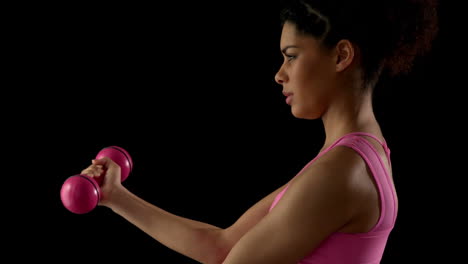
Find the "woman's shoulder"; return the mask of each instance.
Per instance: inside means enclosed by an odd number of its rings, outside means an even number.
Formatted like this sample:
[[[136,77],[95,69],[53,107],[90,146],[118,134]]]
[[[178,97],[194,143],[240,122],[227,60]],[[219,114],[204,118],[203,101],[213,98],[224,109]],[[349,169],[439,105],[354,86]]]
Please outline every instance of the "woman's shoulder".
[[[347,146],[337,145],[316,159],[316,161],[310,166],[322,170],[330,170],[342,172],[344,171],[347,176],[351,173],[362,173],[366,168],[365,163],[361,156],[353,149]]]
[[[347,199],[354,198],[361,200],[355,194],[365,194],[368,188],[364,185],[362,180],[365,176],[367,172],[365,161],[351,148],[343,146],[336,146],[318,158],[309,166],[303,170],[291,180],[290,187],[288,191],[307,192],[318,189],[327,189],[332,192],[347,195]]]
[[[290,185],[298,191],[305,190],[310,190],[316,188],[318,184],[323,187],[327,186],[331,188],[341,188],[343,192],[348,190],[352,191],[355,186],[356,179],[360,178],[363,173],[366,173],[366,168],[365,163],[359,155],[351,148],[343,146],[336,146],[322,155],[321,155],[308,166],[303,169],[299,174],[290,181]]]

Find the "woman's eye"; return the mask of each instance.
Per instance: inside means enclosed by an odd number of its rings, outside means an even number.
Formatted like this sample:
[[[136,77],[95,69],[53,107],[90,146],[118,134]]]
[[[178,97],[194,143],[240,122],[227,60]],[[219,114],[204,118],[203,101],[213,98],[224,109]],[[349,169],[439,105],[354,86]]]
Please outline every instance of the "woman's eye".
[[[296,58],[296,56],[290,55],[285,55],[288,61],[290,61]]]

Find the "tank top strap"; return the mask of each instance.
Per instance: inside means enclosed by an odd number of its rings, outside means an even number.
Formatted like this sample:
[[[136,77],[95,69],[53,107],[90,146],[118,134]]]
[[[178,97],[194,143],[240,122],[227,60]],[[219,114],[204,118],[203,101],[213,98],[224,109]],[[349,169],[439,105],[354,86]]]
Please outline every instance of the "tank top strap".
[[[388,147],[387,143],[384,138],[383,141],[379,139],[379,138],[374,135],[370,133],[364,132],[352,132],[342,136],[344,137],[352,135],[361,135],[370,137],[374,139],[380,143],[383,147],[387,155],[390,156],[390,149]]]

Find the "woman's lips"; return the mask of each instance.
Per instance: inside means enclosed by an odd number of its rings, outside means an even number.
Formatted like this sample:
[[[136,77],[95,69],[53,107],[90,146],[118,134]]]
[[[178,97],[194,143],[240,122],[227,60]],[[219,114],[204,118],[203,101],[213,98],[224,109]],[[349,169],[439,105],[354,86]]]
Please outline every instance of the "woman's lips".
[[[286,96],[286,102],[289,106],[291,104],[292,96],[293,98],[293,93],[283,92],[283,95]]]

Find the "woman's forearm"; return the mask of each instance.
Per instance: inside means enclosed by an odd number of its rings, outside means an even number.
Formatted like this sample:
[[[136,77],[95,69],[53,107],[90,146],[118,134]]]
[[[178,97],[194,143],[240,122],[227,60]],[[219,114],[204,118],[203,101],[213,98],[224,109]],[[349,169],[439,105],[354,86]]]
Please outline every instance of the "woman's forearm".
[[[113,191],[112,196],[112,203],[107,206],[121,216],[164,245],[173,250],[202,263],[216,264],[221,262],[223,257],[227,254],[226,249],[221,240],[221,233],[223,229],[204,223],[177,216],[161,209],[149,203],[138,197],[123,187]]]

